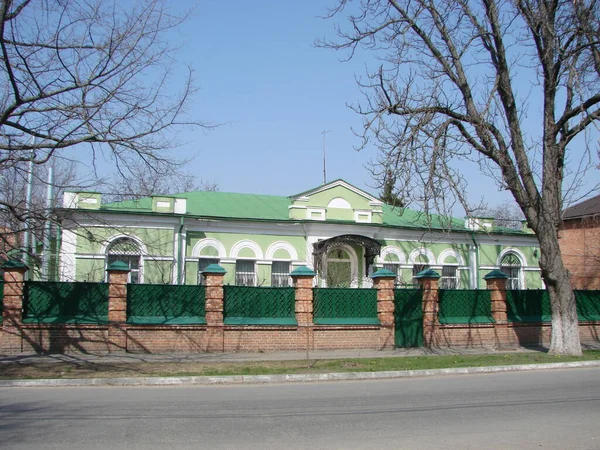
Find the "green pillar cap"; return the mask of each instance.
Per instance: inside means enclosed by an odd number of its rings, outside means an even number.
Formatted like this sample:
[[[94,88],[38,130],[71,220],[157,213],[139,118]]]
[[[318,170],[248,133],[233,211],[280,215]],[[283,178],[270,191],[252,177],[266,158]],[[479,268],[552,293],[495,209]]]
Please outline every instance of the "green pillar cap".
[[[432,269],[427,269],[418,273],[418,274],[414,277],[418,279],[425,278],[433,278],[438,279],[441,277],[440,276],[437,272]]]
[[[290,274],[290,276],[313,276],[313,278],[316,274],[315,272],[306,266],[300,266],[293,270]]]
[[[21,261],[9,259],[1,266],[4,269],[25,269],[25,270],[29,269],[29,267]]]
[[[494,269],[483,277],[485,280],[492,279],[508,279],[509,277],[505,273],[498,269]]]
[[[370,278],[396,278],[396,274],[388,269],[383,268],[378,270],[370,276],[372,277]]]
[[[130,267],[125,263],[121,261],[116,261],[112,263],[107,267],[107,271],[125,271],[129,272],[130,271]]]
[[[209,264],[202,272],[202,274],[208,273],[209,274],[226,274],[226,270],[221,266],[218,264]]]

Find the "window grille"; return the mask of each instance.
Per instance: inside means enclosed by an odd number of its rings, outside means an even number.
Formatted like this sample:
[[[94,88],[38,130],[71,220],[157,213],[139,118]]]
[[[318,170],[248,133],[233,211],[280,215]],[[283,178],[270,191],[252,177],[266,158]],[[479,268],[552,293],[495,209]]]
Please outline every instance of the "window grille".
[[[272,266],[271,282],[271,286],[276,287],[287,287],[291,286],[291,279],[289,275],[290,271],[290,263],[286,261],[273,261]]]
[[[506,290],[517,290],[524,289],[523,283],[521,282],[522,276],[522,267],[520,259],[516,255],[512,253],[508,253],[502,258],[501,265],[501,271],[507,275],[508,277],[506,284]]]
[[[453,265],[444,265],[442,268],[442,273],[440,287],[442,289],[458,289],[458,270],[457,266]]]
[[[256,286],[256,276],[255,261],[251,260],[236,260],[236,265],[235,284],[241,286]]]
[[[140,274],[141,264],[141,251],[138,244],[130,238],[123,237],[117,239],[110,244],[107,250],[107,266],[117,261],[120,261],[128,265],[130,271],[128,275],[128,283],[138,284],[141,280]]]
[[[413,267],[412,272],[413,280],[413,284],[418,285],[418,280],[415,278],[417,274],[424,270],[429,269],[430,266],[427,264],[414,264]]]
[[[198,261],[198,284],[200,285],[204,285],[206,284],[204,275],[202,273],[206,268],[207,267],[212,264],[219,264],[219,259],[215,258],[200,258]]]
[[[383,268],[392,272],[396,275],[395,284],[395,286],[400,286],[403,284],[402,281],[402,272],[399,263],[383,263]]]

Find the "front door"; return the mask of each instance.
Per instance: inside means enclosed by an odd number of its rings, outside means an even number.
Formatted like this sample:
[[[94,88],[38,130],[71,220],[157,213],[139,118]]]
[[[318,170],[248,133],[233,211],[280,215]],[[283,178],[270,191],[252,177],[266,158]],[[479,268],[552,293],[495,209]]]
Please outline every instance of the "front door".
[[[327,287],[346,288],[351,287],[352,281],[352,262],[350,256],[347,251],[338,248],[330,251],[327,256]]]

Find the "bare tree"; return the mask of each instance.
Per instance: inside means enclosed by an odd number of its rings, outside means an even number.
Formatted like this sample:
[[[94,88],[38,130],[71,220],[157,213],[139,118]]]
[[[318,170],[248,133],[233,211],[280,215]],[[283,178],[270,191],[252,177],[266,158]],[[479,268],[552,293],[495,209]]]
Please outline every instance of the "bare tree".
[[[524,218],[523,214],[519,207],[515,204],[510,202],[505,202],[501,204],[493,206],[487,205],[476,213],[480,216],[492,218],[494,219],[494,226],[518,230],[522,229],[522,222]]]
[[[179,167],[172,164],[155,164],[151,166],[138,162],[130,166],[129,174],[126,176],[119,175],[109,183],[108,194],[105,198],[108,201],[118,201],[136,199],[153,195],[162,195],[194,191],[200,190],[213,192],[218,191],[218,186],[215,182],[198,181],[193,174],[182,172]]]
[[[600,3],[596,0],[480,0],[364,0],[356,5],[348,0],[340,0],[329,16],[349,15],[338,29],[340,41],[320,43],[325,46],[348,51],[350,59],[358,48],[374,52],[382,65],[360,82],[366,100],[354,109],[364,116],[363,146],[374,140],[381,152],[372,170],[383,179],[390,169],[397,178],[397,188],[404,200],[419,200],[428,205],[447,198],[451,190],[470,213],[464,190],[466,182],[460,170],[465,161],[475,162],[503,188],[511,192],[540,243],[542,275],[550,295],[552,307],[552,334],[550,352],[554,354],[581,354],[575,297],[561,257],[558,239],[567,162],[572,169],[583,167],[571,149],[576,137],[590,162],[596,153],[583,138],[600,121]]]
[[[164,0],[134,0],[124,2],[113,0],[0,0],[0,175],[8,178],[22,176],[25,167],[31,160],[35,166],[41,166],[58,157],[68,148],[86,155],[86,160],[94,163],[99,157],[108,158],[120,173],[126,174],[140,163],[168,165],[173,159],[164,153],[177,144],[168,130],[179,125],[206,126],[194,121],[184,122],[180,118],[191,91],[191,72],[178,71],[177,83],[173,81],[171,49],[164,39],[166,32],[181,23],[181,19],[167,13]],[[11,215],[22,224],[28,222],[17,198],[5,195],[0,198],[0,207],[4,216]]]

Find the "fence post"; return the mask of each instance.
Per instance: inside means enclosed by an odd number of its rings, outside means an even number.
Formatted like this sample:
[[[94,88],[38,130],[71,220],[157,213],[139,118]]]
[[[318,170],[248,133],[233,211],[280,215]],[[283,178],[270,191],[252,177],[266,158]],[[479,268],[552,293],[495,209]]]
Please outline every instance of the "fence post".
[[[2,300],[2,316],[3,320],[2,327],[2,337],[1,346],[3,350],[9,353],[17,353],[22,352],[22,320],[24,297],[24,282],[25,274],[29,269],[25,264],[19,261],[9,260],[1,267],[4,271],[4,292]]]
[[[313,332],[313,314],[314,310],[313,295],[313,280],[316,274],[312,270],[305,266],[300,266],[291,272],[290,275],[292,277],[295,290],[295,311],[296,319],[299,329],[304,329],[306,336],[306,350],[308,356],[308,350],[314,346]]]
[[[219,351],[223,352],[225,343],[224,334],[224,296],[223,281],[226,271],[223,267],[217,264],[211,264],[206,267],[202,273],[205,279],[206,290],[205,293],[205,311],[207,328],[206,351]]]
[[[392,271],[385,269],[379,269],[370,277],[373,279],[374,287],[377,291],[377,312],[380,325],[380,331],[379,335],[380,349],[390,348],[394,348],[395,344],[395,315],[394,290],[396,275]]]
[[[130,269],[128,265],[121,261],[115,261],[107,267],[107,275],[109,295],[108,308],[108,316],[109,324],[108,331],[109,351],[127,350],[127,338],[125,326],[127,318],[127,292],[128,276]]]
[[[418,273],[415,277],[418,281],[422,290],[423,326],[423,342],[424,346],[429,347],[436,345],[435,335],[436,329],[439,324],[438,319],[439,298],[438,293],[438,282],[440,275],[432,269],[428,269]]]
[[[508,276],[501,271],[496,269],[485,275],[484,279],[487,285],[487,289],[490,290],[492,316],[496,323],[497,324],[507,324],[506,284]]]

